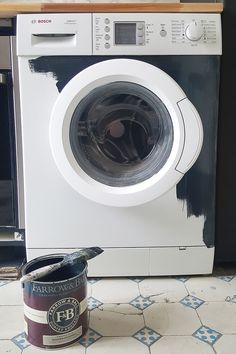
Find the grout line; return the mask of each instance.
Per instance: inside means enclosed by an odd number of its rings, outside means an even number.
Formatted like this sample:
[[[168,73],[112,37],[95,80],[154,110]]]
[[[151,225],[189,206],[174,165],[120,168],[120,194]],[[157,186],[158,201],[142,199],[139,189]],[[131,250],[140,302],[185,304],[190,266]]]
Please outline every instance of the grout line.
[[[212,348],[215,354],[217,354],[217,352],[213,345],[215,344],[211,345]]]
[[[193,309],[195,310],[198,317],[202,326],[204,326],[204,325],[197,310],[198,309]],[[200,306],[199,305],[199,307],[200,307]]]
[[[141,293],[139,284],[141,283],[139,281],[137,284],[138,286],[139,296],[142,296]]]
[[[186,285],[186,282],[188,281],[184,282],[184,286],[186,290],[188,295],[190,296],[190,294],[188,289]],[[188,280],[189,280],[189,279],[188,278]]]
[[[146,325],[144,313],[144,309],[142,309],[142,314],[144,325],[145,328],[146,326]],[[143,296],[141,295],[140,286],[140,282],[137,283],[139,292],[139,296]],[[149,347],[149,353],[151,354],[150,349]]]
[[[8,338],[2,338],[4,339],[0,339],[0,343],[2,341],[11,341],[11,338],[6,339]]]

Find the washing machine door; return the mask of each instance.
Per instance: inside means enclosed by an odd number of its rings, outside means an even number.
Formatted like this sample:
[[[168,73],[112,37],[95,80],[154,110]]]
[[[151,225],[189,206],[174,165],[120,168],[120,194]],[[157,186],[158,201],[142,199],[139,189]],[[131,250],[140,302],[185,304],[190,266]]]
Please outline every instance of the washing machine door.
[[[201,150],[203,135],[201,120],[196,110],[177,83],[168,75],[156,67],[138,60],[124,59],[112,59],[95,64],[87,68],[74,77],[63,89],[54,105],[50,122],[50,142],[54,161],[65,180],[79,193],[91,200],[106,205],[122,207],[140,205],[160,196],[175,186],[189,168],[193,165]]]

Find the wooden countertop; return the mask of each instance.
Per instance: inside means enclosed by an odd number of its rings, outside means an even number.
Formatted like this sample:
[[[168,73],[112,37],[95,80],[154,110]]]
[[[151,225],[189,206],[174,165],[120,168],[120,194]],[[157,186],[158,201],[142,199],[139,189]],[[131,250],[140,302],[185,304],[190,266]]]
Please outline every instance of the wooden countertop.
[[[0,3],[0,18],[4,18],[15,17],[19,13],[43,13],[72,12],[142,12],[182,12],[186,13],[190,12],[205,13],[219,13],[223,11],[223,3],[14,3],[8,2],[10,3]]]

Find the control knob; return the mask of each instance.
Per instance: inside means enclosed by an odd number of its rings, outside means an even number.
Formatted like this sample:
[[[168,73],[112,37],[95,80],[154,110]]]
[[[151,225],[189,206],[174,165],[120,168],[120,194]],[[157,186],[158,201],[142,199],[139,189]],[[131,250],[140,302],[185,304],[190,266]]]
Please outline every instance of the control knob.
[[[196,41],[200,40],[202,36],[204,31],[202,25],[198,22],[194,20],[186,27],[185,32],[186,37],[191,41]]]

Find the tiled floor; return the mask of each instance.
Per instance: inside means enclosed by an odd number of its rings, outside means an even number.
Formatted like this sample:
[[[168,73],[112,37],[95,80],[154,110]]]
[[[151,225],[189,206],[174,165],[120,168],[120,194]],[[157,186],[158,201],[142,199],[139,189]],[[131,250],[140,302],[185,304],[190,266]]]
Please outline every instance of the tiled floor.
[[[142,278],[102,279],[88,279],[88,303],[90,318],[90,327],[86,336],[80,339],[78,343],[65,349],[53,351],[58,353],[97,354],[236,354],[236,272],[223,272],[210,276]],[[21,353],[25,354],[45,352],[43,350],[35,348],[26,341],[23,329],[22,291],[18,281],[0,281],[0,353]]]

